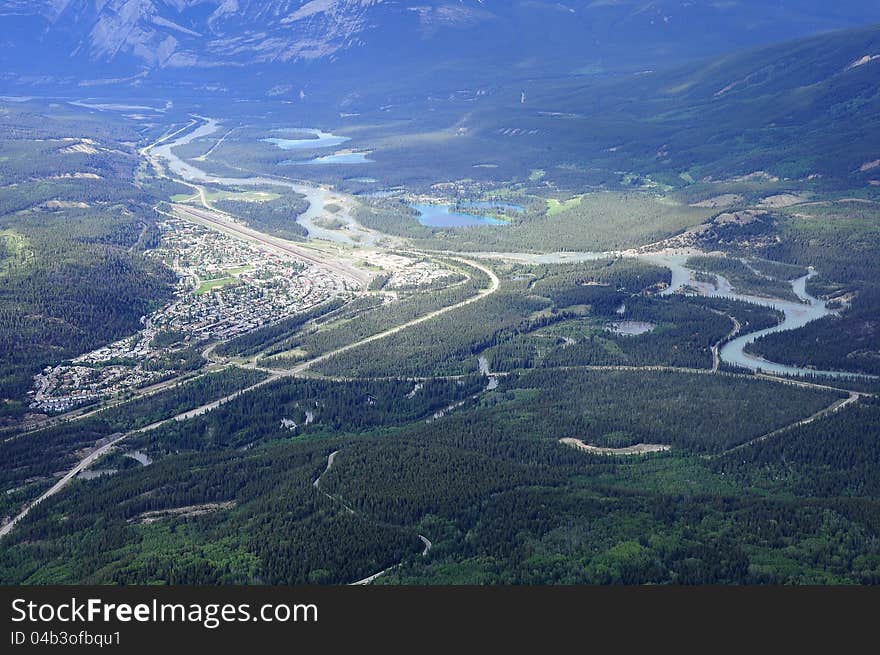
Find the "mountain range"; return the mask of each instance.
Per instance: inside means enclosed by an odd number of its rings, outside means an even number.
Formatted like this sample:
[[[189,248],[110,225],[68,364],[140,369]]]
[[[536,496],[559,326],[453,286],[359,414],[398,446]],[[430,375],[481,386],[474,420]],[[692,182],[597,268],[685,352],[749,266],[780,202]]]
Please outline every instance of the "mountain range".
[[[365,75],[422,73],[426,70],[507,73],[518,77],[539,74],[604,73],[651,68],[829,30],[880,21],[880,4],[846,0],[830,4],[816,0],[759,2],[755,0],[570,0],[563,2],[541,0],[0,0],[0,65],[19,74],[13,81],[70,76],[80,81],[96,76],[128,81],[198,70],[202,76],[235,76],[238,70],[258,68],[274,79],[301,73],[318,76],[326,73],[328,64]]]

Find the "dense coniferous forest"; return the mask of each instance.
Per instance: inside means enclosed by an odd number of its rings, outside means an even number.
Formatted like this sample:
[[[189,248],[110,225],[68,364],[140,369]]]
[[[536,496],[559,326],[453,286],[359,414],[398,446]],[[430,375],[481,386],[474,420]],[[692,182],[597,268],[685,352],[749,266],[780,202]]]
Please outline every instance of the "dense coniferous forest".
[[[128,447],[144,449],[155,459],[151,464],[74,485],[68,493],[39,505],[0,555],[3,581],[190,582],[349,582],[403,561],[386,582],[590,582],[594,583],[867,582],[877,579],[876,533],[880,527],[871,479],[877,471],[869,452],[855,446],[838,457],[819,424],[809,427],[827,450],[826,463],[840,471],[836,487],[800,467],[786,476],[795,491],[807,479],[817,480],[806,498],[766,496],[766,480],[780,479],[747,462],[779,462],[775,450],[803,443],[802,456],[789,449],[794,462],[812,461],[814,448],[794,431],[784,440],[761,443],[713,461],[685,454],[692,449],[711,452],[752,437],[739,431],[735,415],[742,402],[749,402],[755,433],[767,431],[828,402],[832,398],[770,383],[702,375],[619,373],[609,379],[599,374],[533,374],[499,388],[431,423],[415,419],[482,390],[483,383],[431,385],[410,396],[413,384],[292,381],[268,386],[263,404],[252,409],[252,399],[233,401],[214,413],[137,438]],[[673,443],[671,453],[635,459],[588,455],[555,441],[562,434],[617,445],[643,440]],[[868,406],[826,419],[843,431],[876,419]],[[317,413],[303,433],[280,425],[280,417],[304,418],[304,407]],[[630,434],[620,434],[619,404],[633,408]],[[843,484],[855,495],[848,500],[828,496]],[[434,547],[425,558],[417,534],[427,535]],[[331,451],[338,451],[333,467],[322,475]],[[844,471],[853,466],[861,473],[848,480]],[[681,396],[682,404],[670,406],[670,396]],[[644,389],[657,389],[656,397],[645,398]]]
[[[228,355],[249,356],[270,349],[286,339],[309,322],[327,314],[331,314],[345,305],[344,301],[340,299],[334,299],[307,311],[265,327],[247,333],[219,345],[214,351],[221,355]]]
[[[308,209],[308,201],[301,195],[285,193],[278,198],[260,202],[242,201],[233,198],[214,201],[214,206],[232,215],[244,220],[253,227],[266,233],[292,240],[303,240],[308,235],[308,231],[296,222],[296,218]]]
[[[466,89],[422,77],[403,94],[398,79],[243,91],[210,81],[212,69],[187,98],[162,86],[158,74],[122,81],[127,95],[98,105],[79,95],[113,95],[103,84],[77,88],[76,99],[0,96],[0,521],[28,512],[0,539],[0,584],[348,584],[381,572],[374,584],[880,584],[880,382],[874,377],[808,376],[810,368],[880,375],[880,162],[877,147],[877,26],[655,71],[607,72],[600,65],[545,79],[520,72],[510,79]],[[277,247],[263,257],[226,241],[200,252],[198,281],[224,282],[239,292],[251,276],[259,290],[234,310],[247,318],[232,331],[187,293],[152,251],[168,242],[167,204],[200,202],[269,235],[305,242],[309,230],[295,221],[309,208],[303,185],[320,185],[328,197],[315,223],[336,238],[295,245],[363,280],[361,288],[330,271],[299,281],[300,267]],[[93,404],[50,417],[30,408],[36,373],[149,327],[147,316],[173,299],[188,298],[201,333],[196,339],[179,324],[150,333],[156,348],[179,346],[141,366],[168,374]],[[766,298],[800,302],[793,283],[807,276],[806,289],[835,312],[802,328],[773,333],[747,347],[768,360],[804,368],[797,379],[737,369],[719,354],[730,339],[780,325],[786,316]],[[680,270],[649,262],[686,261],[701,286],[724,279],[754,303],[668,292]],[[422,225],[412,204],[432,203],[496,220],[467,228]],[[216,122],[219,130],[173,147],[173,154],[207,174],[188,177],[156,154],[159,144]],[[346,145],[278,147],[271,139],[313,136],[307,123]],[[288,282],[296,290],[258,318],[248,312]],[[84,460],[96,458],[59,493],[32,503]],[[221,282],[203,292],[227,308]],[[315,162],[364,155],[362,163]]]
[[[880,454],[877,437],[880,430],[880,406],[875,402],[857,408],[831,420],[827,419],[792,431],[758,449],[751,449],[718,461],[716,469],[733,476],[752,486],[789,491],[799,496],[811,497],[860,496],[877,497],[880,493],[880,481],[877,477]]]
[[[138,330],[140,318],[170,299],[174,275],[143,253],[153,244],[156,216],[150,209],[155,200],[148,190],[135,185],[136,153],[119,149],[119,141],[138,139],[137,133],[115,121],[99,122],[76,113],[34,114],[21,110],[0,125],[0,146],[5,154],[0,161],[0,177],[4,184],[0,197],[0,232],[5,252],[0,273],[0,397],[7,399],[3,411],[24,411],[22,404],[32,382],[31,377],[44,366],[92,349]],[[90,135],[87,143],[73,136],[84,132]],[[81,153],[70,148],[84,143]]]
[[[549,268],[516,266],[506,271],[501,292],[388,339],[394,347],[389,353],[385,343],[365,345],[321,364],[319,370],[328,374],[390,375],[396,373],[408,375],[452,374],[476,371],[478,355],[485,355],[496,372],[538,366],[621,365],[659,365],[701,368],[712,368],[711,348],[730,334],[733,324],[728,315],[735,315],[745,327],[759,329],[779,323],[779,312],[734,301],[656,297],[653,291],[670,278],[668,270],[635,261],[621,259]],[[636,336],[619,335],[608,329],[610,324],[621,320],[651,323],[652,331]]]
[[[270,365],[284,367],[297,360],[320,355],[334,350],[353,342],[361,340],[431,312],[466,300],[488,286],[488,278],[478,269],[464,267],[469,278],[462,283],[454,284],[442,290],[429,293],[416,293],[406,296],[396,303],[384,304],[381,299],[362,298],[356,307],[350,308],[355,314],[346,313],[318,329],[306,330],[274,345],[266,352],[276,356],[269,360]]]
[[[8,438],[0,444],[0,455],[4,464],[0,473],[0,479],[13,492],[4,497],[4,508],[10,508],[22,500],[22,492],[32,492],[31,486],[40,487],[49,486],[55,472],[68,468],[78,459],[77,453],[111,437],[172,417],[256,383],[265,378],[265,373],[233,368],[219,373],[212,373],[162,391],[102,411],[88,418]]]

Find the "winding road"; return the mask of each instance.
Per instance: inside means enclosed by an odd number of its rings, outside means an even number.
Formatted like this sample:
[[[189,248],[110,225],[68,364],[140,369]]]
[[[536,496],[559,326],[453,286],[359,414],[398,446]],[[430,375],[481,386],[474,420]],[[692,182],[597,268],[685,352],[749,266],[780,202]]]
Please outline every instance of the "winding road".
[[[78,474],[86,470],[103,455],[108,453],[112,448],[128,438],[154,430],[171,421],[184,421],[207,413],[243,395],[254,391],[283,378],[299,375],[314,365],[363,345],[381,340],[459,308],[470,304],[495,293],[500,288],[500,280],[492,270],[482,264],[458,257],[457,260],[484,272],[490,278],[490,286],[481,290],[474,296],[444,308],[432,311],[420,317],[326,353],[304,362],[289,370],[269,371],[268,377],[261,381],[224,397],[162,421],[157,422],[145,427],[130,431],[97,448],[84,457],[49,490],[24,507],[19,514],[0,528],[0,538],[10,533],[19,522],[38,504],[61,491],[73,481]],[[328,471],[333,461],[328,461]]]
[[[336,457],[342,451],[338,450],[329,454],[326,467],[322,473],[314,480],[313,485],[315,488],[328,498],[339,503],[346,509],[349,514],[353,515],[357,512],[338,497],[332,495],[320,488],[320,482],[325,475],[331,470],[335,462]],[[399,563],[371,575],[361,580],[351,583],[350,586],[361,586],[368,585],[386,573],[400,566]],[[424,548],[421,554],[425,558],[433,547],[432,542],[425,536],[418,534],[418,538],[422,541]]]
[[[389,572],[401,566],[402,562],[382,570],[363,579],[352,583],[348,586],[364,586],[369,585],[374,581]],[[433,546],[432,542],[422,535],[417,535],[424,545],[424,549],[422,552],[422,557],[426,557],[432,548]]]
[[[312,486],[329,499],[342,505],[349,514],[352,515],[356,514],[355,510],[339,498],[321,489],[320,484],[322,479],[332,468],[336,457],[340,451],[338,450],[333,452],[329,455],[326,467],[322,473],[314,481]]]
[[[367,282],[372,275],[317,249],[311,249],[265,234],[236,222],[229,216],[209,206],[205,189],[193,181],[213,182],[254,185],[279,183],[269,178],[210,178],[202,171],[178,159],[170,152],[172,146],[214,132],[217,123],[209,121],[174,143],[169,142],[198,124],[200,118],[165,136],[139,151],[161,172],[162,168],[157,157],[174,162],[171,168],[179,177],[174,179],[198,192],[203,209],[187,205],[174,204],[173,209],[180,216],[219,231],[262,244],[267,247],[326,268],[360,284]],[[171,421],[184,421],[210,412],[224,404],[287,377],[300,375],[315,365],[364,345],[387,338],[492,295],[500,289],[500,280],[492,269],[480,262],[465,258],[458,253],[441,253],[452,259],[481,271],[489,278],[489,285],[468,298],[305,361],[287,370],[265,370],[269,374],[264,380],[219,399],[167,419],[120,435],[94,449],[67,472],[47,491],[22,509],[19,514],[0,528],[0,537],[8,535],[35,506],[60,492],[80,474],[126,439],[152,431]],[[733,316],[733,330],[725,339],[713,346],[713,366],[711,370],[656,366],[610,366],[582,367],[596,370],[669,371],[706,374],[717,374],[725,354],[723,348],[729,346],[743,327]],[[796,423],[738,446],[734,450],[768,439],[795,427],[808,424],[854,403],[867,394],[851,392],[849,397],[836,402],[831,406]],[[786,384],[795,384],[808,388],[832,388],[825,385],[793,380],[759,373],[758,377]],[[615,253],[584,253],[564,256],[564,261],[591,261]],[[480,258],[519,259],[526,256],[509,253],[477,253]],[[331,469],[338,451],[329,455],[326,469],[312,484],[320,491],[320,479]],[[537,262],[553,262],[553,255],[527,255]],[[386,569],[354,584],[368,584],[391,569]],[[93,415],[103,408],[70,416],[73,421]],[[428,538],[418,535],[426,547],[422,555],[427,555],[432,546]],[[156,390],[164,389],[170,382],[157,385]],[[196,176],[193,180],[184,179],[188,174]],[[645,259],[657,261],[656,254]],[[680,272],[682,262],[675,262]],[[298,189],[303,185],[287,184]],[[161,156],[154,152],[161,148]]]

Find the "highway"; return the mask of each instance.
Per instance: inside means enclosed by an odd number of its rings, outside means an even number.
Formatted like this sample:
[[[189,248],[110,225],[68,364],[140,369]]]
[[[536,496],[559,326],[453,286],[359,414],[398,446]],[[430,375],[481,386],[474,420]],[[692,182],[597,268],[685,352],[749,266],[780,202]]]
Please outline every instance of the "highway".
[[[71,483],[79,473],[86,470],[96,461],[125,439],[157,429],[168,421],[182,421],[203,415],[243,395],[254,391],[283,378],[298,375],[318,363],[362,345],[383,339],[460,307],[468,305],[496,292],[500,286],[500,280],[492,270],[478,263],[460,258],[456,258],[461,262],[483,271],[490,279],[491,285],[469,298],[358,341],[352,343],[304,362],[289,370],[273,372],[264,380],[216,400],[175,416],[165,421],[160,421],[145,427],[130,431],[95,449],[82,459],[47,491],[34,501],[25,506],[19,514],[0,528],[0,538],[10,533],[14,528],[36,505],[61,491]],[[332,463],[332,456],[328,463],[328,471]]]
[[[0,538],[10,533],[19,522],[37,505],[48,498],[58,493],[68,485],[77,475],[86,470],[101,457],[109,452],[115,445],[134,434],[149,431],[158,427],[163,423],[159,422],[120,436],[93,451],[79,462],[46,492],[29,504],[14,518],[0,528]]]
[[[838,400],[828,407],[821,410],[806,418],[773,431],[767,434],[737,445],[709,458],[713,459],[721,457],[725,455],[745,449],[751,446],[774,438],[793,429],[811,424],[824,417],[837,412],[852,404],[859,402],[863,395],[857,392],[850,392],[847,398]]]
[[[51,488],[25,507],[16,517],[0,528],[0,537],[9,534],[34,506],[60,492],[83,472],[125,439],[154,430],[170,421],[184,421],[207,413],[243,395],[257,390],[282,378],[299,375],[317,364],[366,344],[387,338],[496,293],[501,283],[494,271],[482,264],[451,253],[443,253],[449,257],[483,272],[491,280],[488,286],[467,299],[424,315],[305,361],[287,370],[270,371],[267,378],[258,383],[186,412],[118,436],[90,452],[60,478]],[[372,278],[372,274],[321,251],[301,246],[287,240],[267,235],[235,221],[232,217],[210,207],[203,188],[187,182],[182,182],[198,191],[204,207],[175,204],[171,205],[174,214],[181,218],[262,246],[280,254],[291,257],[332,272],[359,286],[366,286]],[[699,370],[665,366],[601,366],[569,367],[601,371],[670,371],[711,375],[718,374],[720,362],[719,349],[724,340],[713,347],[713,368]],[[851,392],[848,398],[840,400],[812,416],[750,442],[765,440],[793,427],[808,424],[858,401],[869,394]],[[823,385],[800,380],[792,380],[759,373],[756,377],[784,384],[791,384],[807,388],[833,388]],[[190,128],[191,124],[155,142],[142,151],[143,156],[148,156],[152,147]],[[733,329],[727,339],[738,333],[741,327],[734,318]],[[332,467],[336,452],[329,456],[325,474]],[[368,584],[384,571],[355,584]],[[422,537],[427,553],[431,546],[430,542]],[[80,417],[90,416],[95,412],[85,412]],[[320,477],[313,483],[319,490]]]

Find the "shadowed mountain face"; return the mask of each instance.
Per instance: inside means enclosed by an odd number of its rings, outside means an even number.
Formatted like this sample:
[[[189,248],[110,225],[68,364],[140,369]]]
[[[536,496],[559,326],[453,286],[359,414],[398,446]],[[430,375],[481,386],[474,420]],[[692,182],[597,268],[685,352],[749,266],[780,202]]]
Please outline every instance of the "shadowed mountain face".
[[[523,106],[511,98],[505,107],[496,102],[483,124],[512,124],[570,150],[572,158],[587,152],[592,165],[603,159],[611,170],[639,162],[644,169],[702,178],[772,169],[778,177],[799,179],[812,176],[838,179],[865,185],[877,177],[873,163],[880,149],[876,136],[880,120],[880,26],[870,26],[755,49],[652,74],[623,75],[609,80],[554,80],[526,85],[530,100]]]
[[[0,21],[3,25],[1,64],[7,70],[41,74],[73,74],[80,78],[116,76],[120,78],[186,69],[241,71],[242,66],[261,67],[277,77],[303,71],[318,75],[327,63],[364,72],[390,66],[402,73],[423,72],[425,68],[474,72],[481,67],[525,77],[536,72],[597,73],[647,68],[837,28],[880,20],[880,6],[872,2],[842,0],[832,5],[816,0],[793,2],[682,0],[572,0],[563,3],[539,0],[0,0]]]

